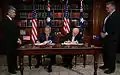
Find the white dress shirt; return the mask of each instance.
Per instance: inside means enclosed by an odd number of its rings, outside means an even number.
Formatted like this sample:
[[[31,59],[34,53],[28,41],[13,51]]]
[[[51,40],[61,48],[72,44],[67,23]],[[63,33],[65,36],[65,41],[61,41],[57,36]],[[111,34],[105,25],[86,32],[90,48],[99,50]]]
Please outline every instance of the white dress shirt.
[[[11,20],[12,22],[12,19],[9,15],[5,15]]]
[[[114,10],[110,13],[109,14],[106,18],[105,17],[104,24],[105,24],[107,20],[112,14],[112,13],[116,11]]]
[[[75,36],[72,36],[72,43],[75,39]]]

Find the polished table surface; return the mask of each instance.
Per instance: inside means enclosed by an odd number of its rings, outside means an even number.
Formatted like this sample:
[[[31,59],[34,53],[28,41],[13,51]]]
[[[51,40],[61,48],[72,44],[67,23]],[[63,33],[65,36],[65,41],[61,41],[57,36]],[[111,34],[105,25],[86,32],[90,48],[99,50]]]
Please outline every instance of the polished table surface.
[[[77,45],[69,45],[69,46],[57,44],[58,45],[51,45],[37,46],[28,46],[23,48],[19,48],[17,49],[19,58],[20,62],[19,60],[20,67],[21,75],[23,75],[23,71],[24,67],[23,64],[24,66],[23,61],[23,56],[26,55],[30,55],[45,54],[90,54],[94,55],[94,75],[98,75],[97,74],[98,60],[99,54],[102,48],[103,47],[88,47]]]

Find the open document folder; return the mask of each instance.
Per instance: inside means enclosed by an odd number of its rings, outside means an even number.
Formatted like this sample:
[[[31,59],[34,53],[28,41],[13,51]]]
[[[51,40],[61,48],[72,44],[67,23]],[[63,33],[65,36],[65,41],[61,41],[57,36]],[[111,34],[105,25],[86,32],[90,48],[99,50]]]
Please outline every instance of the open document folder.
[[[43,43],[38,42],[34,44],[37,45],[46,45],[46,44],[50,45],[54,45],[56,44],[51,42],[53,41],[49,40],[48,41],[44,41]]]
[[[66,42],[62,43],[62,45],[84,45],[84,43],[78,43],[78,41],[72,41],[74,42],[68,41],[64,41]]]

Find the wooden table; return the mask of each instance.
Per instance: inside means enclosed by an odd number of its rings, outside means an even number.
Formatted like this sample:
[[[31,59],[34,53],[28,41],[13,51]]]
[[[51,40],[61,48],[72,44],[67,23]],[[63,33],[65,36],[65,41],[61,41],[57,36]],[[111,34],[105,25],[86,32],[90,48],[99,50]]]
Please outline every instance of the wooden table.
[[[26,55],[31,55],[46,54],[57,54],[55,55],[59,54],[63,55],[61,54],[90,54],[94,55],[94,75],[97,75],[98,61],[99,54],[102,48],[100,47],[79,47],[81,46],[76,47],[70,46],[66,47],[60,46],[59,48],[55,47],[54,48],[52,47],[34,47],[28,48],[30,47],[26,48],[18,48],[18,54],[20,62],[19,60],[19,62],[21,75],[23,75],[24,65],[23,60],[23,56]]]

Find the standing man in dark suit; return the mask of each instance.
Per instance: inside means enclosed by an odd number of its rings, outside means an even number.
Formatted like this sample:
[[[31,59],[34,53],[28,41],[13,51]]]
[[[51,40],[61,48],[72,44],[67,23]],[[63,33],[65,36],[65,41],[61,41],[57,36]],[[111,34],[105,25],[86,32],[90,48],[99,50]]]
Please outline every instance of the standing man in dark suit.
[[[82,36],[80,34],[79,28],[73,28],[72,32],[69,33],[65,36],[64,37],[61,41],[62,42],[71,43],[75,43],[77,41],[79,43],[83,43]],[[71,69],[72,67],[72,63],[73,55],[62,55],[63,57],[63,66]]]
[[[105,18],[104,23],[101,34],[101,36],[103,39],[103,49],[104,47],[103,52],[103,59],[104,65],[99,67],[99,68],[104,70],[104,73],[109,74],[114,72],[115,70],[115,64],[116,56],[116,52],[118,48],[118,43],[120,31],[120,14],[116,12],[115,7],[116,9],[114,1],[110,1],[106,3],[106,9],[108,13],[108,16]]]
[[[19,31],[15,22],[14,21],[15,15],[16,17],[16,11],[15,13],[16,9],[12,6],[9,6],[7,10],[7,14],[3,20],[1,24],[1,28],[3,33],[3,41],[4,49],[6,50],[7,60],[8,68],[8,72],[12,75],[12,74],[16,74],[17,66],[17,55],[16,54],[17,42],[21,43],[21,42],[20,38],[18,42],[19,32]]]

